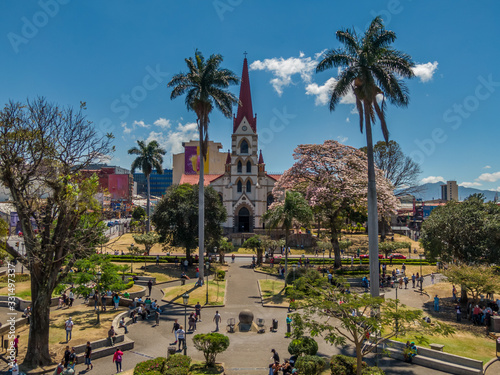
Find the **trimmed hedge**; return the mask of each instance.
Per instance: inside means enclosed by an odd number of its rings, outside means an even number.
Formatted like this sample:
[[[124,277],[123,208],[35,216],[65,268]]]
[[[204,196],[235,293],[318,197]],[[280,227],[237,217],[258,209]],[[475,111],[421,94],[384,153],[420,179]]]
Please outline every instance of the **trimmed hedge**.
[[[318,345],[316,341],[310,337],[304,336],[300,338],[292,340],[288,347],[288,352],[292,355],[300,356],[301,354],[312,355],[316,355],[318,351]]]
[[[133,375],[162,375],[164,370],[167,359],[163,357],[159,357],[154,359],[141,362],[136,365],[134,369]]]
[[[116,262],[140,262],[144,263],[145,261],[150,262],[156,262],[156,256],[140,256],[134,255],[136,256],[128,255],[110,255],[109,257],[111,261]],[[160,256],[159,263],[174,263],[175,256]],[[179,262],[185,260],[185,257],[177,257]]]
[[[334,264],[334,258],[325,258],[325,261],[323,262],[322,258],[317,258],[311,259],[310,257],[310,264],[316,266],[329,266]],[[405,263],[405,265],[420,265],[420,259],[393,259],[392,264],[397,265]],[[435,266],[437,263],[427,260],[423,260],[421,265],[431,265]],[[288,260],[288,265],[294,264],[298,264],[298,259],[290,258]],[[351,265],[351,260],[349,259],[342,259],[342,265]],[[390,264],[390,259],[380,259],[381,264]],[[369,258],[363,258],[360,264],[369,264]],[[359,258],[354,258],[354,265],[359,265],[360,263]],[[286,261],[282,258],[279,263],[284,265]]]
[[[306,355],[298,358],[295,363],[295,367],[299,370],[300,375],[317,375],[321,373],[325,365],[325,360],[321,357],[313,355]]]
[[[141,362],[136,365],[134,369],[133,375],[188,375],[191,361],[190,357],[178,354],[173,354],[169,358],[159,357],[154,359]]]
[[[343,355],[333,355],[330,361],[330,369],[332,375],[356,375],[357,371],[357,358]],[[374,366],[373,367],[369,367],[366,362],[362,361],[362,375],[385,375],[385,372],[378,367]]]
[[[224,280],[225,278],[225,274],[227,273],[223,270],[218,270],[216,274],[216,278],[219,280]]]

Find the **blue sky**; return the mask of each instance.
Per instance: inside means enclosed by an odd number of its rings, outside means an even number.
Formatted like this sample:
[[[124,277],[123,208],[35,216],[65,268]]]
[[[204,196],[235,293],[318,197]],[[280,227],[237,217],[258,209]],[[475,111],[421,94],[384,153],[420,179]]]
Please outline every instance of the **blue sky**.
[[[184,58],[193,55],[196,47],[206,54],[219,53],[224,56],[223,66],[240,75],[245,50],[251,67],[250,76],[254,110],[257,114],[257,126],[268,172],[282,172],[291,166],[293,149],[300,143],[321,143],[326,139],[335,139],[356,147],[365,145],[365,136],[360,133],[357,114],[349,97],[331,114],[325,104],[329,84],[334,84],[335,70],[315,75],[314,66],[323,50],[339,47],[334,31],[347,26],[362,31],[375,15],[381,14],[388,29],[395,31],[398,37],[395,47],[409,53],[418,65],[417,78],[408,82],[412,101],[407,109],[388,107],[388,123],[392,138],[402,145],[403,150],[421,164],[423,182],[434,182],[441,179],[456,180],[464,186],[500,190],[500,164],[498,156],[499,127],[496,108],[500,98],[500,73],[498,69],[500,29],[497,22],[500,6],[497,2],[391,0],[387,1],[260,1],[254,0],[160,1],[136,2],[128,1],[65,0],[15,1],[1,2],[0,53],[2,58],[0,102],[44,96],[57,104],[78,106],[80,101],[87,101],[87,116],[101,132],[112,132],[116,137],[117,150],[110,163],[130,168],[131,159],[126,152],[139,139],[157,139],[169,152],[164,166],[171,165],[171,153],[181,151],[181,142],[195,137],[195,114],[186,111],[183,99],[169,100],[170,89],[165,86],[173,74],[186,70]],[[229,149],[232,121],[214,112],[210,126],[210,137]],[[377,127],[374,136],[378,141],[383,136]],[[235,86],[231,90],[237,94],[240,88]]]

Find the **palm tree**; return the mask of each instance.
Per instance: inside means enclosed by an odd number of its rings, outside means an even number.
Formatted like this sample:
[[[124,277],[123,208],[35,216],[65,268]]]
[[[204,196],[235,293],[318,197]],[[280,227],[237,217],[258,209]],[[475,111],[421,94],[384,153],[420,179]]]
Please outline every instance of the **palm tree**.
[[[227,118],[231,117],[233,104],[239,103],[237,97],[226,90],[230,85],[239,83],[239,79],[232,71],[219,67],[223,60],[220,54],[211,55],[208,60],[205,60],[203,54],[196,49],[194,58],[186,58],[185,61],[189,70],[187,73],[180,73],[174,76],[167,86],[173,88],[170,98],[173,99],[186,94],[185,102],[188,110],[196,112],[199,133],[200,149],[199,208],[199,261],[200,277],[204,278],[204,161],[207,155],[209,117],[215,107]]]
[[[292,191],[286,191],[284,201],[275,204],[261,217],[265,225],[271,228],[281,227],[285,232],[285,276],[287,273],[288,247],[288,242],[289,232],[295,222],[306,225],[313,219],[312,209],[300,192]],[[285,287],[286,285],[286,275],[285,277]]]
[[[149,233],[150,229],[150,175],[153,169],[156,169],[158,174],[162,174],[163,170],[162,165],[163,161],[163,157],[166,153],[166,151],[160,147],[157,141],[152,141],[147,144],[143,141],[138,140],[137,143],[139,147],[134,147],[128,150],[128,154],[133,155],[138,155],[136,159],[132,162],[131,169],[132,174],[138,169],[142,170],[146,177],[147,183],[147,211],[146,209],[147,216],[146,233]]]
[[[343,68],[337,78],[336,84],[332,89],[330,101],[330,111],[334,111],[341,98],[353,91],[356,101],[356,105],[360,118],[360,128],[362,133],[364,125],[366,130],[368,165],[368,219],[371,296],[379,296],[377,192],[376,188],[372,133],[372,125],[378,117],[384,137],[388,143],[389,134],[385,118],[386,99],[396,106],[406,107],[409,102],[409,90],[401,78],[414,78],[413,68],[414,64],[410,56],[400,51],[394,49],[390,46],[396,39],[396,34],[385,29],[382,20],[378,15],[372,22],[362,37],[358,37],[356,33],[349,29],[336,31],[336,38],[345,46],[335,50],[329,50],[315,68],[317,73],[333,68]]]

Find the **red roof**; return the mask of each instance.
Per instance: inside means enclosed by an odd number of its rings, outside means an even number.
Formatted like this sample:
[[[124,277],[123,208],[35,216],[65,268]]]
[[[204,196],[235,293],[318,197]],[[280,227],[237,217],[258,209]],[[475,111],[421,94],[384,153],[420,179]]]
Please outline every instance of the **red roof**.
[[[256,132],[256,117],[253,116],[252,102],[251,95],[249,79],[247,59],[245,57],[244,61],[241,82],[239,98],[241,104],[238,107],[237,112],[237,116],[233,120],[233,134],[245,116],[250,125],[254,132]]]
[[[281,178],[282,175],[280,174],[267,174],[265,175],[277,181]]]
[[[193,185],[195,185],[199,183],[199,175],[195,174],[190,175],[184,174],[181,177],[180,184],[185,184],[185,183]],[[208,186],[210,183],[223,175],[219,174],[205,174],[204,177],[204,186]]]

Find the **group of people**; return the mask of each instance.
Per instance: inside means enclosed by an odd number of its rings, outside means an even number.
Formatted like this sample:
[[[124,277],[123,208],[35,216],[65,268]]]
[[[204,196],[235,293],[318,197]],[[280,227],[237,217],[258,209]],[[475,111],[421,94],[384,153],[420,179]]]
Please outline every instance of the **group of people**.
[[[72,287],[67,295],[66,292],[63,292],[59,298],[58,303],[58,308],[68,307],[67,308],[74,306],[73,305],[73,303],[75,299],[75,296],[73,288]]]
[[[473,304],[472,302],[467,305],[467,309],[466,311],[470,321],[475,325],[482,325],[489,326],[490,324],[491,316],[498,316],[500,311],[500,300],[495,301],[487,302],[483,302],[483,304]],[[459,319],[457,310],[457,321]],[[458,309],[461,306],[457,305]]]
[[[73,375],[75,372],[74,368],[75,368],[77,357],[74,347],[70,349],[67,345],[64,354],[59,364],[55,369],[53,374],[56,375],[62,374],[63,375]],[[89,345],[90,343],[86,344]]]
[[[274,375],[279,374],[280,370],[284,375],[295,374],[299,375],[297,370],[294,366],[296,358],[297,357],[293,356],[289,359],[284,359],[283,363],[280,363],[280,358],[278,352],[274,349],[271,350],[272,355],[271,360],[273,362],[269,364],[269,375]]]

